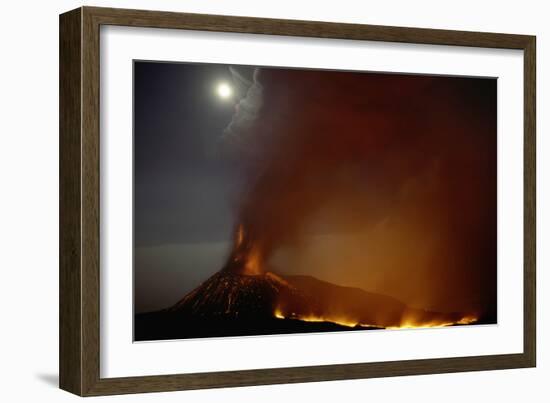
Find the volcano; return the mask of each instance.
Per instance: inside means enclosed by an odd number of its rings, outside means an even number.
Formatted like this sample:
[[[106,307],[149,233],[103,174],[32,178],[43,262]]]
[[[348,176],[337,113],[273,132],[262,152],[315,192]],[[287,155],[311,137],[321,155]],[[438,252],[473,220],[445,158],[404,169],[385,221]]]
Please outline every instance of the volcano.
[[[297,310],[301,307],[309,307],[314,303],[309,297],[280,276],[270,272],[254,275],[249,275],[237,273],[230,270],[223,270],[215,274],[193,291],[188,294],[167,311],[195,317],[213,319],[222,317],[235,319],[242,318],[251,318],[272,317],[274,312],[277,308],[278,301],[284,300],[290,309]]]
[[[391,297],[366,291],[358,288],[340,286],[309,276],[290,276],[268,272],[250,275],[229,265],[213,275],[171,307],[160,311],[135,315],[135,341],[234,336],[321,332],[334,331],[367,330],[408,327],[435,327],[473,323],[477,318],[459,313],[441,313],[411,308],[404,303]]]
[[[253,236],[254,232],[239,224],[234,235],[234,246],[223,268],[205,281],[172,306],[161,311],[135,315],[134,337],[136,341],[209,337],[340,331],[411,327],[437,327],[461,324],[469,324],[477,321],[477,317],[460,313],[441,313],[413,308],[394,298],[366,291],[358,288],[336,285],[311,276],[285,275],[268,270],[266,243],[257,241],[262,237]]]
[[[331,322],[302,320],[294,315],[319,311],[315,299],[298,289],[281,276],[270,272],[253,275],[244,274],[231,270],[225,269],[216,273],[172,306],[164,310],[135,315],[134,340],[139,341],[234,336],[320,332],[350,330],[345,326]],[[280,302],[284,300],[284,307],[293,312],[289,318],[283,318],[277,314]]]

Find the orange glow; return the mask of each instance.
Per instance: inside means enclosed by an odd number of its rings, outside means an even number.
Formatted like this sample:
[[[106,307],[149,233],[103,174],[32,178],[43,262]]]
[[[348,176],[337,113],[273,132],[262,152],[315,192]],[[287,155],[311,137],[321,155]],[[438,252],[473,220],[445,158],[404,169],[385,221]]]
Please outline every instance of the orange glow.
[[[261,254],[258,247],[252,247],[245,259],[243,274],[250,275],[258,275],[262,273],[261,266]]]
[[[400,326],[391,326],[386,329],[403,329],[426,328],[438,328],[456,325],[464,325],[471,324],[475,323],[478,319],[475,315],[466,315],[459,319],[454,321],[446,319],[437,318],[437,317],[430,319],[425,317],[421,318],[410,316],[409,317],[405,316],[402,320]]]
[[[310,314],[308,315],[302,315],[292,314],[285,316],[280,308],[277,308],[274,313],[274,316],[279,319],[288,319],[299,320],[307,322],[329,322],[348,327],[362,326],[363,327],[380,327],[375,325],[356,322],[348,320],[342,319],[331,318],[327,318],[317,315]]]
[[[456,323],[450,322],[441,322],[433,321],[434,322],[417,323],[404,321],[400,326],[391,326],[386,328],[389,329],[404,329],[427,328],[438,328],[450,326],[454,325]]]
[[[238,228],[236,238],[236,247],[238,247],[243,244],[244,238],[244,230],[242,224],[238,226]]]
[[[478,318],[472,315],[468,315],[470,316],[466,316],[459,320],[456,324],[466,325],[475,323],[476,321],[477,323]]]
[[[263,255],[259,246],[252,240],[242,224],[240,224],[237,229],[235,235],[235,245],[233,250],[231,259],[238,269],[238,273],[245,275],[258,275],[262,274]]]
[[[352,328],[358,326],[364,327],[383,328],[391,330],[398,329],[431,328],[438,328],[456,325],[466,325],[475,323],[478,319],[472,315],[465,316],[457,321],[428,320],[426,321],[415,321],[411,319],[406,319],[398,326],[386,326],[386,327],[374,324],[368,324],[339,318],[318,316],[319,315],[298,315],[293,313],[286,316],[280,308],[276,308],[274,312],[274,316],[279,319],[291,319],[309,322],[329,322]]]
[[[448,321],[435,319],[431,320],[421,320],[407,319],[403,320],[399,326],[395,326],[387,327],[387,329],[404,329],[427,328],[438,328],[451,326],[456,325],[463,325],[472,324],[476,322],[477,318],[471,315],[468,315],[456,321]]]

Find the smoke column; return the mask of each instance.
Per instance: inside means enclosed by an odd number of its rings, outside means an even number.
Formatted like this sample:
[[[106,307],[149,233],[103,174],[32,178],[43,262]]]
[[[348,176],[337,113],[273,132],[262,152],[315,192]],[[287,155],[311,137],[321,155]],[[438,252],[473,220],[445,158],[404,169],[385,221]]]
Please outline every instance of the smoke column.
[[[233,69],[235,79],[248,88],[220,142],[224,155],[239,164],[245,181],[236,198],[235,248],[227,264],[238,271],[253,254],[255,272],[274,269],[306,273],[341,284],[354,285],[391,295],[415,306],[445,310],[474,311],[480,315],[496,316],[496,80],[444,77],[262,68],[256,70],[249,81]]]

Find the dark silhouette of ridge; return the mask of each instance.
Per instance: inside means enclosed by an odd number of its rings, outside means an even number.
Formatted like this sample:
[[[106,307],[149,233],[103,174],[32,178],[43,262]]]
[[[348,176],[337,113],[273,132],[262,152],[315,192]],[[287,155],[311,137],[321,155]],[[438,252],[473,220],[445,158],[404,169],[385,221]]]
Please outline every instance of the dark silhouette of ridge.
[[[441,313],[415,309],[392,297],[366,291],[359,288],[336,285],[311,276],[295,275],[284,275],[266,272],[255,275],[243,274],[237,270],[227,270],[223,269],[213,275],[171,307],[160,311],[135,315],[134,335],[135,341],[234,336],[379,329],[390,327],[399,327],[407,317],[423,323],[457,323],[465,316],[460,313]]]

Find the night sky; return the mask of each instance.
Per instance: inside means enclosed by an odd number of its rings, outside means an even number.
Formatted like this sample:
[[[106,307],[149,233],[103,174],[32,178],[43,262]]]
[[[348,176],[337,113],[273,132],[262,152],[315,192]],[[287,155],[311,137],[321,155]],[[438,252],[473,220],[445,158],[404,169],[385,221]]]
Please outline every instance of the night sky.
[[[287,274],[306,274],[341,285],[354,286],[395,297],[415,307],[447,311],[471,311],[487,315],[496,314],[496,79],[488,79],[281,69],[218,65],[134,62],[134,169],[135,301],[136,313],[169,307],[223,266],[231,250],[236,225],[241,222],[261,248],[266,269]],[[220,83],[227,83],[233,93],[225,99],[217,93]]]

